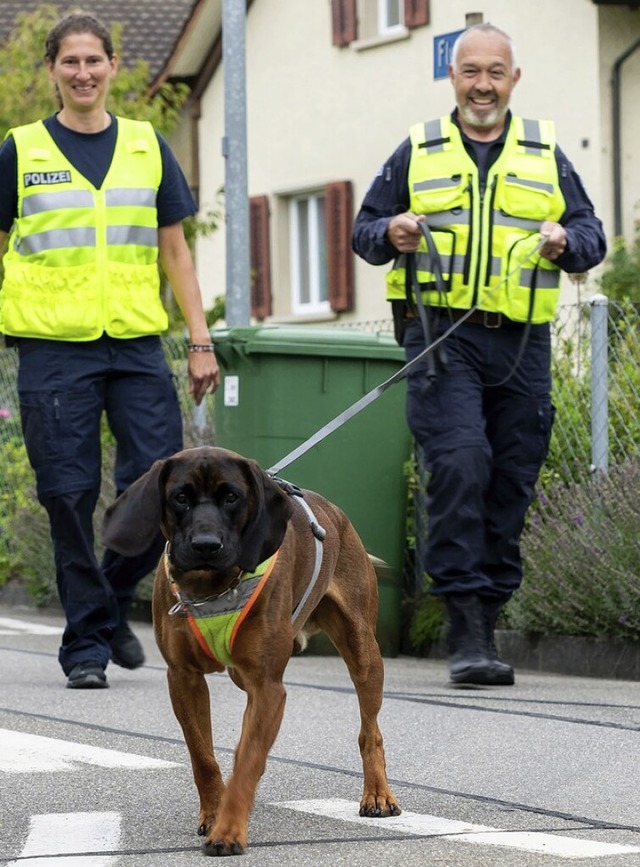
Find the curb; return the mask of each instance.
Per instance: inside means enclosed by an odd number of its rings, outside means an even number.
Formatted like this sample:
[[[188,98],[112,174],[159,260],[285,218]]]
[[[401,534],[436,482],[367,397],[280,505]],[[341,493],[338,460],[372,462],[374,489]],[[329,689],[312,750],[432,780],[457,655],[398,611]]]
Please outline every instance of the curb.
[[[640,644],[636,642],[618,642],[586,637],[570,636],[547,636],[531,637],[513,632],[504,631],[496,635],[497,643],[502,657],[516,667],[533,671],[598,678],[630,680],[640,680]]]
[[[515,668],[534,672],[607,679],[640,681],[640,642],[619,642],[589,637],[571,636],[530,636],[507,630],[496,630],[495,637],[500,657]],[[444,643],[438,641],[422,657],[436,659],[447,659]]]

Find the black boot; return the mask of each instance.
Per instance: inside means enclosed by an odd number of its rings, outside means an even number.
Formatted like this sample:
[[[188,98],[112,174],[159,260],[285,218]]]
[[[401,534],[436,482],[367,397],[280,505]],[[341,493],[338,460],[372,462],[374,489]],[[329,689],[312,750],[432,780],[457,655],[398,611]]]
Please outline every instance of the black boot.
[[[450,677],[452,682],[458,684],[476,684],[485,685],[494,683],[494,668],[489,656],[484,616],[480,597],[476,594],[446,595],[446,603],[449,619],[449,632],[448,637],[450,660]]]
[[[484,620],[489,658],[491,662],[493,678],[491,682],[495,685],[513,685],[515,681],[513,668],[499,659],[497,648],[495,642],[495,629],[499,615],[504,603],[499,600],[490,600],[482,597],[481,601]]]
[[[132,670],[137,668],[143,665],[145,661],[144,651],[140,642],[131,629],[126,621],[119,624],[112,637],[111,642],[111,660],[116,664],[124,668]]]
[[[115,630],[111,639],[112,662],[124,668],[131,670],[136,669],[143,665],[145,661],[144,651],[140,642],[131,629],[127,620],[127,615],[132,600],[126,598],[118,599],[119,624]]]

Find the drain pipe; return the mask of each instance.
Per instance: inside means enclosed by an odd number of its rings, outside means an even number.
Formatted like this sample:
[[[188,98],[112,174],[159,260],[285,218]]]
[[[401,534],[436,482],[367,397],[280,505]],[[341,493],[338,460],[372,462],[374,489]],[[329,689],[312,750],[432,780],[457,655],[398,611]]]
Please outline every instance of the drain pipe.
[[[613,158],[613,178],[614,234],[616,238],[623,235],[622,206],[621,155],[620,77],[622,64],[640,47],[640,37],[617,58],[613,65],[612,84],[613,123],[612,136]]]

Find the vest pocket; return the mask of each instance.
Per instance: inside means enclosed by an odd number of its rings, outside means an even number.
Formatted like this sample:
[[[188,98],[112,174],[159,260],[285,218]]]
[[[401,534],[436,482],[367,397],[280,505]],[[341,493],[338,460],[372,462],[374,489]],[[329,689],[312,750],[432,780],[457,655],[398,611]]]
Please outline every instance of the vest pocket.
[[[157,265],[135,266],[111,262],[108,269],[109,291],[105,300],[106,316],[105,329],[110,336],[120,338],[129,338],[162,333],[168,328],[168,318],[161,301]]]
[[[454,218],[464,210],[468,208],[468,190],[469,181],[466,175],[455,175],[450,177],[434,178],[418,181],[414,181],[411,200],[412,207],[417,207],[417,212],[426,214],[430,225],[432,219],[445,217],[447,223],[456,223],[460,221]],[[439,212],[450,212],[445,214]]]
[[[499,176],[496,188],[495,207],[505,216],[511,216],[514,221],[514,225],[529,229],[531,221],[541,222],[549,216],[553,202],[554,188],[552,184],[534,179],[519,177],[513,175]]]
[[[510,250],[505,261],[505,271],[502,279],[507,278],[498,291],[502,310],[512,319],[524,322],[530,320],[535,324],[551,321],[555,317],[559,295],[560,272],[553,264],[542,258],[536,251],[539,239],[537,235],[524,237],[512,236],[507,239],[506,247]]]

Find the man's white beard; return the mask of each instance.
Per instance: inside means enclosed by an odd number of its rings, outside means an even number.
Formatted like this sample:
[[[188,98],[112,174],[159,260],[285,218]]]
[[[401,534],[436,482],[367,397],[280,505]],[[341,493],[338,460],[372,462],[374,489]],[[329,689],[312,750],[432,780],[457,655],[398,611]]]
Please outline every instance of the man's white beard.
[[[506,109],[501,110],[497,107],[487,114],[477,114],[471,106],[465,105],[461,112],[463,120],[471,127],[480,128],[490,128],[496,125],[506,113]]]

